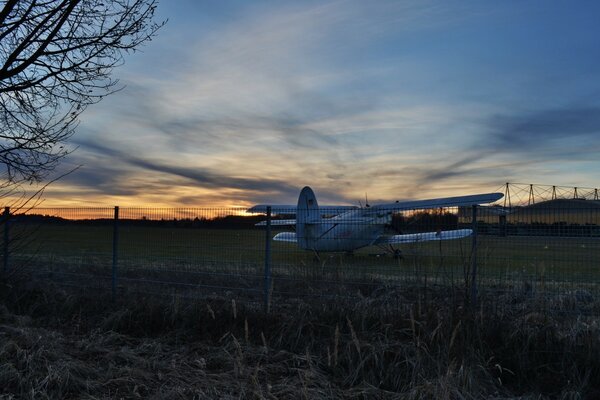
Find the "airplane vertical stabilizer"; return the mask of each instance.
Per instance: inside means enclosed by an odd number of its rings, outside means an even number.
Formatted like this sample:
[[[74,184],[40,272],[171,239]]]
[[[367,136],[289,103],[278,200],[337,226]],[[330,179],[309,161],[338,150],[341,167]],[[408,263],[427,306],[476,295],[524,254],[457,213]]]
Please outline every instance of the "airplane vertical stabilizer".
[[[302,190],[299,196],[296,213],[296,236],[299,247],[306,249],[312,249],[317,238],[317,232],[319,228],[318,222],[320,222],[321,218],[317,201],[315,194],[310,187],[306,186]]]

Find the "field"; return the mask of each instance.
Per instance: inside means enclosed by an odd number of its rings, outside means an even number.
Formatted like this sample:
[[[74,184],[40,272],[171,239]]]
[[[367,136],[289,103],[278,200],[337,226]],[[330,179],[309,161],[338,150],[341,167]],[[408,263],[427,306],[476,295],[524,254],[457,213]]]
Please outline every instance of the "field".
[[[68,290],[49,284],[34,286],[25,275],[0,282],[0,377],[1,399],[105,399],[112,398],[187,399],[239,398],[258,399],[467,399],[490,398],[498,399],[595,398],[600,392],[600,326],[597,319],[538,310],[535,299],[504,297],[505,307],[490,307],[484,302],[473,311],[446,291],[432,291],[426,299],[420,291],[406,287],[401,290],[388,289],[348,301],[325,303],[315,299],[287,302],[268,314],[230,298],[192,300],[176,297],[166,300],[154,297],[122,296],[114,303],[106,293]]]
[[[594,398],[600,394],[600,341],[597,256],[600,252],[599,238],[573,238],[477,235],[478,301],[474,304],[469,294],[472,238],[438,243],[421,243],[402,247],[404,258],[396,259],[373,247],[355,253],[327,255],[316,260],[313,255],[286,244],[273,243],[268,313],[264,312],[265,231],[253,229],[208,229],[120,226],[118,236],[115,298],[111,294],[113,255],[113,227],[76,224],[11,225],[11,250],[8,271],[0,279],[0,398],[72,398],[97,399],[112,398],[197,399],[230,398],[282,399],[438,398],[442,399],[509,398]]]
[[[170,283],[225,290],[262,291],[265,261],[265,232],[258,229],[207,229],[125,226],[118,228],[118,276],[123,287],[141,280],[161,282],[172,288]],[[346,290],[337,286],[349,283],[376,284],[420,283],[449,286],[464,285],[472,267],[472,238],[459,240],[418,243],[401,246],[403,257],[398,260],[378,247],[367,247],[352,254],[322,254],[318,260],[311,252],[300,250],[292,244],[272,242],[272,294],[319,295],[336,295]],[[481,235],[477,237],[476,263],[478,283],[482,289],[513,289],[524,285],[541,290],[559,289],[564,291],[580,289],[595,290],[600,278],[598,259],[600,252],[600,237],[509,236]],[[15,225],[11,232],[16,237],[12,259],[16,263],[32,264],[63,277],[90,274],[110,281],[112,275],[113,227],[76,224]]]

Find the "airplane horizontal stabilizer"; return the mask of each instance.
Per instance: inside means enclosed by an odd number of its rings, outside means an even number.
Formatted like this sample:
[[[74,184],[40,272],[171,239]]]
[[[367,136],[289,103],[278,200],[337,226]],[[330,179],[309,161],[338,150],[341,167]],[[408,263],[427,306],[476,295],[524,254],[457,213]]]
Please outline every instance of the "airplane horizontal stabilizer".
[[[320,214],[325,215],[335,215],[351,210],[357,209],[357,206],[334,206],[327,205],[323,206],[319,206],[319,210]],[[297,205],[271,205],[271,211],[273,215],[278,214],[295,215],[297,211]],[[246,210],[246,212],[251,213],[266,213],[268,205],[256,205]]]
[[[347,225],[351,226],[358,227],[365,225],[365,222],[359,218],[349,219],[348,220],[327,218],[320,220],[310,220],[304,223],[310,225],[325,225],[328,227],[340,225]],[[292,226],[296,224],[296,219],[287,219],[285,220],[272,220],[271,223],[272,226]],[[266,221],[262,221],[254,225],[256,226],[266,226]]]
[[[296,219],[287,219],[283,220],[271,220],[271,226],[292,226],[296,224]],[[256,226],[265,226],[267,225],[267,221],[262,221],[256,224],[254,225]]]
[[[294,232],[282,232],[278,234],[272,239],[275,241],[288,242],[293,243],[297,243],[296,233]]]
[[[456,230],[433,232],[427,232],[410,234],[406,234],[386,236],[379,236],[373,244],[377,245],[388,244],[414,243],[419,242],[442,240],[447,240],[463,238],[471,235],[473,231],[470,229],[459,229],[461,230]]]

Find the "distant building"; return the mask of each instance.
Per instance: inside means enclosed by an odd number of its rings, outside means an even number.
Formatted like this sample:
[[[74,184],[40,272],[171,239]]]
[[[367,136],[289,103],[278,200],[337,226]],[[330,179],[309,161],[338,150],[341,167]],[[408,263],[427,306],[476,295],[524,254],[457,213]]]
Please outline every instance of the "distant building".
[[[497,206],[485,206],[479,207],[477,218],[479,222],[494,224],[537,224],[552,225],[556,224],[569,225],[600,225],[600,201],[596,200],[576,199],[557,199],[540,202],[526,206],[512,207],[512,208]],[[471,207],[459,207],[458,213],[459,223],[470,223],[472,220],[472,211]]]

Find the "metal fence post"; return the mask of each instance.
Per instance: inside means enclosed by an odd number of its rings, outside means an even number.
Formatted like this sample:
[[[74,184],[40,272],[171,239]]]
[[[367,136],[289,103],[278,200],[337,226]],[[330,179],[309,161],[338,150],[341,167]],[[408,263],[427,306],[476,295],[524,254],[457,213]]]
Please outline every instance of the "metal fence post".
[[[3,270],[5,274],[8,272],[9,260],[9,225],[10,211],[10,207],[5,207],[3,216],[4,224],[4,230],[3,253]]]
[[[118,231],[119,211],[119,207],[115,205],[114,209],[113,232],[112,255],[112,295],[113,303],[116,299],[117,279],[118,253],[118,237],[119,229]]]
[[[271,270],[271,206],[267,206],[267,212],[265,243],[265,253],[264,276],[264,309],[265,313],[269,313],[270,303]]]
[[[477,303],[477,297],[478,293],[477,288],[477,231],[477,205],[472,205],[472,228],[473,232],[472,237],[471,267],[471,306],[475,307]]]

